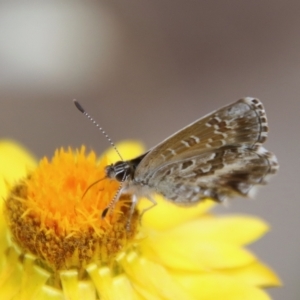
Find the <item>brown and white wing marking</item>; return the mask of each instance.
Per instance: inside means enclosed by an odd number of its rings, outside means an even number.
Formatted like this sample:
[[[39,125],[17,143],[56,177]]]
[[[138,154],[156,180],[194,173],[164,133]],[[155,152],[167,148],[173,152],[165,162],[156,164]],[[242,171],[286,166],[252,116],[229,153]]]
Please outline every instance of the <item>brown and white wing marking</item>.
[[[208,197],[221,201],[228,197],[239,195],[247,196],[254,185],[264,184],[267,177],[277,171],[278,165],[276,157],[261,146],[267,137],[268,128],[266,114],[262,104],[257,98],[244,98],[230,105],[224,107],[200,119],[176,133],[149,151],[137,166],[134,177],[135,182],[147,186],[152,190],[160,193],[172,201],[179,204],[191,204]]]
[[[251,148],[258,144],[262,144],[266,139],[268,130],[266,113],[262,104],[258,99],[247,97],[232,104],[224,107],[201,118],[168,138],[150,150],[140,163],[135,172],[135,180],[140,183],[148,180],[158,168],[173,161],[177,161],[190,158],[204,153],[213,152],[217,149],[228,146],[235,147],[246,147]]]
[[[213,152],[209,152],[178,162],[172,162],[164,165],[156,170],[148,180],[148,184],[150,188],[166,197],[168,199],[177,204],[188,205],[194,204],[204,198],[211,198],[217,201],[223,201],[228,197],[239,196],[248,196],[254,186],[265,184],[268,176],[277,172],[278,164],[275,156],[260,146],[252,148],[234,147],[227,146],[219,149]]]

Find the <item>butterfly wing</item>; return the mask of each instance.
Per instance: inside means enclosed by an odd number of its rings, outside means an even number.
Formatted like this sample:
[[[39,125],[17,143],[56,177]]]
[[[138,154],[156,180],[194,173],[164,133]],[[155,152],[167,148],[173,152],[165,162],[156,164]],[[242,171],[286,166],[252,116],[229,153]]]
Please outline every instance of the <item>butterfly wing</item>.
[[[224,195],[239,194],[248,195],[247,188],[242,188],[243,183],[249,186],[262,182],[267,175],[275,172],[276,158],[260,146],[266,139],[268,128],[266,115],[262,104],[257,98],[244,98],[230,105],[224,107],[196,121],[170,137],[149,151],[136,168],[134,181],[147,185],[168,198],[178,202],[187,202],[187,194],[191,194],[188,202],[199,201],[194,199],[200,199],[204,197],[211,197],[217,200],[222,200]],[[249,180],[251,174],[260,168],[260,178],[256,183]],[[199,171],[209,165],[213,168],[207,172]],[[184,168],[189,163],[190,167]],[[219,168],[216,173],[214,168]],[[235,184],[229,183],[235,180]]]
[[[211,198],[217,201],[223,201],[225,198],[239,195],[244,196],[248,195],[253,186],[260,184],[265,184],[268,175],[276,173],[278,165],[275,156],[260,146],[256,147],[252,149],[240,147],[232,147],[223,147],[213,152],[209,151],[196,156],[179,161],[165,164],[156,170],[149,179],[147,183],[149,187],[175,203],[187,205],[197,202],[204,198]]]

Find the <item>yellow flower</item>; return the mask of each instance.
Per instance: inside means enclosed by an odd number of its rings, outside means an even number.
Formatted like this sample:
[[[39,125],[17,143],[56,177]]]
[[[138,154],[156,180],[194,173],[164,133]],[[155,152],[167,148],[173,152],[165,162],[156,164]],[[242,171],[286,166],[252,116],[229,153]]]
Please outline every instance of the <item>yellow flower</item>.
[[[139,213],[149,205],[149,201],[142,199],[138,208],[132,216],[130,230],[126,229],[130,207],[130,195],[123,195],[119,201],[103,219],[101,213],[113,198],[119,186],[117,182],[105,178],[104,167],[117,159],[112,151],[105,154],[98,163],[94,151],[87,154],[83,146],[78,150],[58,150],[50,161],[44,157],[37,166],[31,155],[21,147],[9,141],[2,141],[0,145],[0,194],[2,199],[1,206],[5,216],[0,219],[0,299],[102,299],[108,300],[117,299],[146,299],[153,300],[157,299],[248,300],[266,300],[270,298],[261,288],[280,285],[280,281],[274,273],[243,247],[262,236],[268,229],[267,225],[259,218],[244,216],[214,216],[208,211],[215,205],[209,199],[195,207],[187,208],[178,207],[157,196],[158,205],[144,214],[140,225]],[[142,150],[140,144],[131,142],[119,145],[119,150],[126,159],[139,154]]]

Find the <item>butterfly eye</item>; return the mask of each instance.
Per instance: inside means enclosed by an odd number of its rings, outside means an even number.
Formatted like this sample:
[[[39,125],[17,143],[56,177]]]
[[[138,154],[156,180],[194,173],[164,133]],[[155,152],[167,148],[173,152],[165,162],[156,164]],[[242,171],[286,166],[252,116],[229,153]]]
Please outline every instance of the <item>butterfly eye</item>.
[[[127,176],[128,170],[129,172],[128,164],[122,161],[119,161],[114,164],[115,179],[119,181],[120,182],[124,181],[124,180]]]
[[[118,161],[116,163],[106,167],[106,174],[108,178],[112,178],[118,180],[116,181],[122,182],[130,175],[132,175],[131,172],[132,171],[128,162]]]

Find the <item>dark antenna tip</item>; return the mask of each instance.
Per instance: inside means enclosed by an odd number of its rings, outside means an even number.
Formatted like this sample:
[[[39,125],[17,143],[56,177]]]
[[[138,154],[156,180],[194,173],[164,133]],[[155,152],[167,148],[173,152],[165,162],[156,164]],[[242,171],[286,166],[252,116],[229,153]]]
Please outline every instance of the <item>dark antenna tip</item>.
[[[104,219],[107,214],[107,213],[109,209],[109,207],[106,207],[103,211],[101,215],[101,218]]]
[[[77,100],[73,99],[73,101],[76,107],[80,112],[85,113],[85,111],[82,106],[81,106]]]
[[[100,125],[91,117],[89,113],[87,113],[79,103],[77,100],[73,99],[73,101],[77,109],[87,117],[102,133],[106,138],[110,144],[115,150],[122,161],[123,161],[123,159],[121,155],[113,142],[108,135]]]

